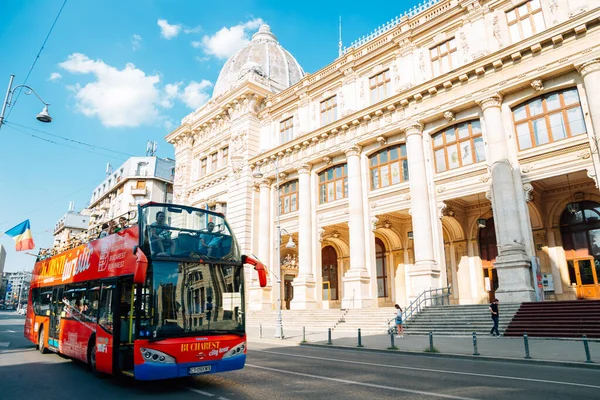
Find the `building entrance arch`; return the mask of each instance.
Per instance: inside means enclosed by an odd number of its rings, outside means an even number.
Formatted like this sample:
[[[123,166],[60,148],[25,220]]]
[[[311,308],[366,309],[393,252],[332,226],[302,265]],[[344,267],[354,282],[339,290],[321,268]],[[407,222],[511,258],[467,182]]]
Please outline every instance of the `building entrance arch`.
[[[322,260],[323,300],[339,300],[339,288],[338,257],[337,253],[333,246],[325,246],[322,250]]]
[[[386,258],[386,249],[384,244],[382,240],[378,238],[375,238],[376,265],[377,281],[377,289],[379,298],[384,298],[388,297],[389,290],[388,281],[388,276]]]
[[[480,227],[479,234],[479,242],[480,258],[482,263],[484,283],[484,287],[488,294],[489,301],[492,302],[495,297],[495,292],[498,288],[498,281],[497,272],[494,266],[498,253],[496,235],[493,217],[485,220],[485,226]]]
[[[593,201],[582,201],[575,203],[571,203],[567,205],[560,218],[560,228],[569,274],[570,283],[576,287],[576,294],[578,299],[600,299],[600,204]]]

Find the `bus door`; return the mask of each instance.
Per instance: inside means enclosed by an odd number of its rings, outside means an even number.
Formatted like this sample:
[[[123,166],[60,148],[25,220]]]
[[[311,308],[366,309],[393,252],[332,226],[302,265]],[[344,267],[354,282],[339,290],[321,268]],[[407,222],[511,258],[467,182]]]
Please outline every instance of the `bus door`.
[[[133,346],[135,330],[135,315],[134,311],[135,299],[135,293],[133,281],[133,277],[129,276],[119,279],[118,286],[118,294],[119,302],[115,320],[118,324],[115,328],[115,342],[118,365],[120,371],[128,372],[132,374],[134,367],[134,361]]]
[[[96,370],[112,375],[113,371],[115,352],[114,340],[116,329],[114,322],[117,311],[118,313],[117,288],[116,281],[111,280],[102,283],[101,288],[99,309],[98,326],[96,331],[95,358]]]
[[[48,334],[48,346],[57,349],[59,348],[60,330],[60,324],[61,318],[65,316],[65,313],[63,299],[63,295],[64,287],[54,287],[52,290],[52,300],[50,314],[50,324]]]

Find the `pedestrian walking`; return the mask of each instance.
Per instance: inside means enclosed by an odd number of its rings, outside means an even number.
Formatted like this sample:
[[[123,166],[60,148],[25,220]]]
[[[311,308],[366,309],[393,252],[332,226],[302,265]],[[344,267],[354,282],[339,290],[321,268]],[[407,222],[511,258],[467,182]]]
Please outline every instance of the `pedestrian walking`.
[[[499,302],[498,299],[494,299],[489,308],[491,313],[491,315],[493,322],[493,326],[490,332],[490,335],[495,336],[500,336],[498,329],[499,317],[499,305],[498,307]]]
[[[403,329],[402,322],[403,324],[402,315],[403,310],[401,308],[398,304],[395,304],[396,312],[395,322],[397,327],[397,338],[402,338],[403,336]]]

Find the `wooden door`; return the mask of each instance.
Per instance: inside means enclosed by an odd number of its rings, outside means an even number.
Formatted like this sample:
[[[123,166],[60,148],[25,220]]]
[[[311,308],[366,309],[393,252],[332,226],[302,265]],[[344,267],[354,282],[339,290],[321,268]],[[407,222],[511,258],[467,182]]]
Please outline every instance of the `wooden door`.
[[[600,272],[600,263],[596,262],[593,258],[582,259],[568,260],[569,273],[576,288],[576,294],[578,299],[596,299],[600,298],[600,286],[599,282]]]
[[[494,221],[492,218],[486,220],[485,227],[480,228],[479,235],[479,242],[480,256],[482,264],[484,281],[484,287],[488,294],[489,302],[493,301],[495,297],[495,292],[498,288],[498,283],[497,272],[494,266],[498,253]]]

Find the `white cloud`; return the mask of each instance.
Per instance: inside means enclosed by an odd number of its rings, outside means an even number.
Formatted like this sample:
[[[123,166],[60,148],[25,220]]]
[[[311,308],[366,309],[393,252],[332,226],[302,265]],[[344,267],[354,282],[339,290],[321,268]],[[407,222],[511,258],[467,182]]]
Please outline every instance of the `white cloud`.
[[[186,86],[182,93],[179,97],[187,106],[193,109],[197,109],[209,100],[210,94],[205,90],[212,87],[212,83],[207,80],[203,80],[199,82],[192,81]]]
[[[48,79],[50,81],[54,82],[59,80],[63,77],[62,76],[61,74],[57,72],[53,72]]]
[[[202,46],[202,42],[198,41],[192,41],[191,44],[192,47],[197,48],[201,48]]]
[[[132,47],[134,51],[137,51],[141,46],[142,37],[140,35],[136,34],[134,34],[131,41]]]
[[[169,40],[174,38],[177,37],[182,29],[182,26],[179,24],[172,25],[167,22],[167,20],[163,19],[158,19],[157,23],[158,25],[161,29],[161,36],[166,39]]]
[[[171,108],[173,105],[173,100],[178,98],[180,93],[179,92],[182,82],[177,82],[177,83],[165,85],[160,103],[161,106],[165,108]]]
[[[185,35],[186,34],[197,33],[201,31],[201,26],[197,26],[193,28],[187,28],[187,26],[184,30]]]
[[[202,40],[202,45],[205,53],[216,56],[218,58],[228,58],[249,42],[250,38],[249,31],[254,30],[260,26],[263,22],[261,18],[256,18],[245,23],[236,25],[229,28],[224,27],[211,36],[205,35]],[[194,46],[194,42],[192,42],[192,46]]]
[[[83,86],[78,84],[69,87],[75,94],[77,110],[89,117],[98,117],[103,125],[109,127],[133,127],[154,122],[159,115],[157,107],[161,103],[160,91],[156,86],[161,79],[156,75],[147,75],[129,62],[122,71],[99,60],[92,60],[83,54],[74,53],[69,56],[67,60],[59,64],[60,67],[73,74],[91,74],[95,75],[95,80]]]

